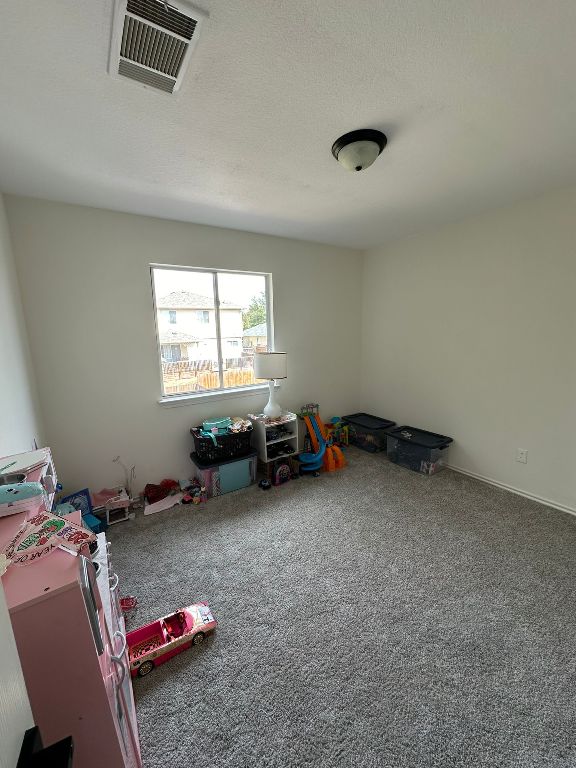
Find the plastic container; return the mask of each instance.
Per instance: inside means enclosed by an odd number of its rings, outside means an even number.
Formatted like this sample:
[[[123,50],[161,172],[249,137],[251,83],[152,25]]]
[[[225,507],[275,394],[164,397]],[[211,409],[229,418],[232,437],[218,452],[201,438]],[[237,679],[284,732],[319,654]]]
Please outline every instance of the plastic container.
[[[194,465],[194,475],[206,489],[206,494],[208,498],[217,496],[249,486],[256,481],[257,457],[257,451],[253,450],[247,456],[209,463],[202,462],[196,453],[191,453],[190,457]]]
[[[395,422],[361,412],[342,417],[342,421],[349,426],[349,443],[369,452],[375,452],[382,451],[387,449],[387,437],[386,430],[396,425]]]
[[[445,467],[449,444],[454,441],[451,437],[429,432],[408,426],[400,426],[388,430],[387,443],[387,454],[390,461],[417,472],[428,475],[433,475]]]
[[[46,502],[46,493],[43,485],[39,482],[19,482],[12,485],[9,484],[0,486],[0,517],[6,516],[23,512],[27,512],[35,514],[43,509]]]
[[[214,435],[216,441],[216,445],[211,437],[207,437],[200,435],[201,427],[197,427],[190,430],[194,440],[195,451],[201,462],[207,463],[239,457],[249,454],[252,449],[251,445],[252,427],[242,432],[231,433],[219,435]]]

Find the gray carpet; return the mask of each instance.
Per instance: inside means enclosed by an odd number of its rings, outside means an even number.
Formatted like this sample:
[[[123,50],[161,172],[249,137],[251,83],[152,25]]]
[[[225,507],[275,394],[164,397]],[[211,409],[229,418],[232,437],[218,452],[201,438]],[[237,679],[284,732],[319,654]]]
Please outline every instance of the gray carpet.
[[[341,473],[296,481],[265,493],[256,487],[212,500],[200,508],[182,508],[114,526],[110,531],[113,559],[124,589],[139,596],[141,606],[131,628],[198,599],[208,599],[221,625],[211,640],[183,653],[134,684],[145,768],[184,768],[190,766],[290,768],[294,766],[378,768],[568,767],[576,765],[576,569],[576,518],[446,470],[431,479],[389,464],[383,456],[349,450],[349,466]]]

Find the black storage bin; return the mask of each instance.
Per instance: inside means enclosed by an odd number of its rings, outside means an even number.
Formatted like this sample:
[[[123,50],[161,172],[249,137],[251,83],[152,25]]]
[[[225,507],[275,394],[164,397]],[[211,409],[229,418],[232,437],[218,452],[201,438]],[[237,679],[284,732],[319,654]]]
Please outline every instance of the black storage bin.
[[[349,443],[369,452],[376,452],[386,450],[387,446],[387,439],[386,430],[395,425],[395,422],[361,412],[342,417],[342,421],[349,426]]]
[[[252,427],[243,432],[229,433],[221,435],[215,435],[216,441],[216,446],[212,439],[201,435],[201,427],[189,429],[194,439],[195,451],[201,462],[205,463],[209,463],[227,459],[239,458],[247,455],[251,450],[251,441]]]
[[[429,432],[408,426],[401,426],[388,430],[387,443],[387,454],[390,461],[423,474],[432,475],[444,468],[449,444],[453,442],[452,438],[442,435]]]

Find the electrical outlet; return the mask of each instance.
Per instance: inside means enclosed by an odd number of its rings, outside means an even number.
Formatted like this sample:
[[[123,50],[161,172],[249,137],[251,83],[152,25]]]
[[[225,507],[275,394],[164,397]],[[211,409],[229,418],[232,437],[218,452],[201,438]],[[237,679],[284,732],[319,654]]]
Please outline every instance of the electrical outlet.
[[[526,449],[522,449],[518,448],[516,454],[516,460],[517,462],[527,464],[528,452]]]

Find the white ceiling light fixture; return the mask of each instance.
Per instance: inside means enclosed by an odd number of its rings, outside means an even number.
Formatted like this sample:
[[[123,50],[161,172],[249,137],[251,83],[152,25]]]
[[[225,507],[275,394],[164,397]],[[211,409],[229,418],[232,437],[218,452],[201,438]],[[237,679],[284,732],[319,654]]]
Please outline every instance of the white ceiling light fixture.
[[[116,0],[110,52],[109,71],[111,75],[129,78],[142,84],[171,94],[179,89],[188,66],[192,52],[196,44],[205,14],[179,0],[177,6],[165,0]]]
[[[332,146],[332,153],[336,160],[345,168],[350,171],[360,171],[372,165],[387,144],[387,138],[384,133],[374,129],[360,129],[345,134],[337,139]]]

